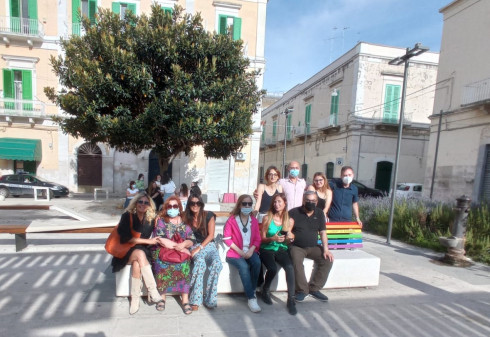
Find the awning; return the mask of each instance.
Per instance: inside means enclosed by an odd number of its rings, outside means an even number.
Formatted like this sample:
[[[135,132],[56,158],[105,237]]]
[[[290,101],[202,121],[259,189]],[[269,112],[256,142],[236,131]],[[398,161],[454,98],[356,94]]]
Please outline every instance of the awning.
[[[37,139],[30,139],[8,138],[0,138],[0,159],[14,160],[37,161],[41,161],[42,157],[41,141]]]

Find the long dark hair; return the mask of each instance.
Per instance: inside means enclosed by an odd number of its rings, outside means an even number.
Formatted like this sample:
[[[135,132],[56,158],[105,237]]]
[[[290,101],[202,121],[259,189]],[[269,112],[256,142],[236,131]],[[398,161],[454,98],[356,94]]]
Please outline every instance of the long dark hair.
[[[186,224],[193,228],[192,223],[194,216],[193,212],[191,211],[189,203],[192,202],[192,199],[197,199],[200,204],[200,208],[197,217],[197,230],[201,232],[205,236],[207,236],[207,228],[206,217],[207,213],[204,209],[204,203],[201,195],[191,194],[188,199],[184,213],[184,220]]]

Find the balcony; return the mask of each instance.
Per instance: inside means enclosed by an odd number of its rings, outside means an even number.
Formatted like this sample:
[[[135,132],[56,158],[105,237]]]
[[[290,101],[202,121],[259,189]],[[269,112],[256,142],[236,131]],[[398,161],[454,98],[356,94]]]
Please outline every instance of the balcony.
[[[11,121],[11,117],[43,118],[47,118],[46,111],[46,104],[38,100],[19,100],[8,98],[0,98],[0,116],[4,117],[7,122]]]
[[[399,122],[399,118],[393,118],[383,117],[381,118],[373,118],[372,120],[376,128],[380,130],[398,130]],[[412,124],[412,120],[411,116],[405,116],[403,120],[403,126],[406,127],[410,126]]]
[[[275,137],[269,138],[267,138],[265,142],[265,145],[269,147],[275,147],[277,142],[277,137],[273,136]]]
[[[488,103],[490,100],[490,78],[480,81],[472,83],[463,87],[461,102],[461,106],[465,106],[482,103]]]
[[[326,133],[332,132],[336,132],[340,130],[340,125],[337,125],[337,115],[335,114],[331,114],[328,118],[324,118],[319,120],[318,123],[318,129]]]
[[[0,16],[0,36],[6,44],[10,44],[10,40],[15,40],[26,41],[30,46],[34,42],[42,42],[44,37],[44,26],[40,21],[36,19],[32,19],[13,17],[6,17]]]

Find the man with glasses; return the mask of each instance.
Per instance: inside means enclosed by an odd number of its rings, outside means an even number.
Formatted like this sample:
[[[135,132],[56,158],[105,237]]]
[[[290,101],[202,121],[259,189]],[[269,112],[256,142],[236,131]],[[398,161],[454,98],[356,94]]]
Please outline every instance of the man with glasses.
[[[300,171],[300,165],[297,161],[292,161],[288,166],[288,177],[279,180],[279,185],[281,185],[285,194],[287,198],[288,204],[288,210],[302,205],[302,199],[304,191],[306,188],[306,182],[303,178],[298,178]]]
[[[324,302],[328,301],[328,297],[319,291],[324,287],[333,264],[334,257],[328,249],[328,243],[325,224],[326,222],[325,216],[322,210],[316,207],[318,198],[314,191],[308,191],[304,193],[302,206],[293,209],[289,211],[289,216],[294,222],[293,230],[294,238],[289,248],[295,274],[296,288],[296,293],[295,298],[298,303],[304,301],[306,297],[311,296],[316,299]],[[314,267],[309,282],[307,281],[303,264],[305,257],[314,261]],[[321,245],[318,244],[318,235],[320,235]]]
[[[329,221],[334,222],[351,222],[353,213],[358,224],[362,227],[362,221],[360,220],[358,202],[359,199],[357,187],[352,183],[354,176],[353,168],[349,166],[344,166],[341,170],[341,181],[337,181],[333,179],[330,180],[330,186],[333,192],[332,202],[328,212]]]

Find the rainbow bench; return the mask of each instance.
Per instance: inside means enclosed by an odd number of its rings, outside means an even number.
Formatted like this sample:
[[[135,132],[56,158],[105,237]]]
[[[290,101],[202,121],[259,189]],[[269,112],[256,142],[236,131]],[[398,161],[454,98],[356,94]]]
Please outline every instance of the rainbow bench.
[[[326,222],[326,229],[328,241],[328,248],[333,250],[338,249],[348,249],[361,248],[363,247],[362,238],[362,227],[355,222]],[[321,243],[320,238],[318,243]]]

